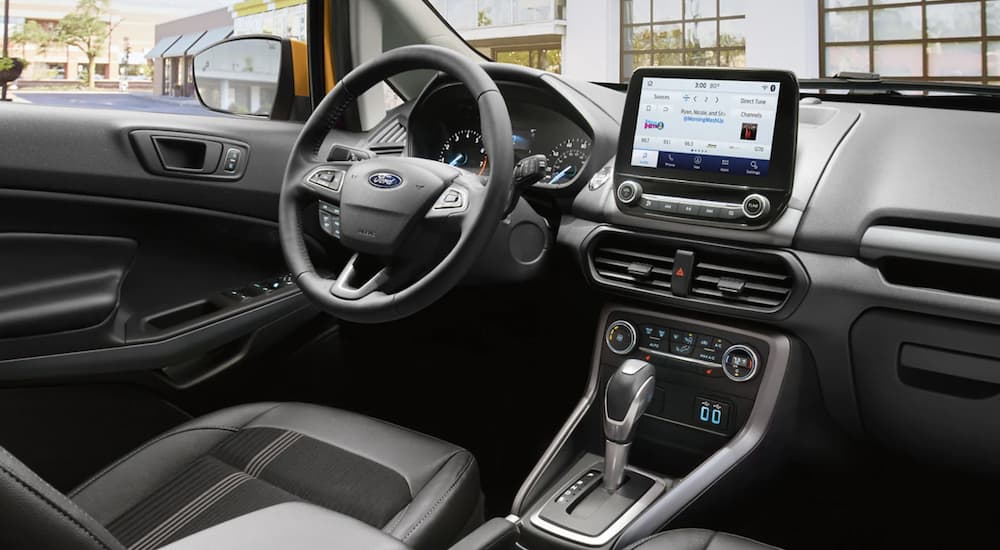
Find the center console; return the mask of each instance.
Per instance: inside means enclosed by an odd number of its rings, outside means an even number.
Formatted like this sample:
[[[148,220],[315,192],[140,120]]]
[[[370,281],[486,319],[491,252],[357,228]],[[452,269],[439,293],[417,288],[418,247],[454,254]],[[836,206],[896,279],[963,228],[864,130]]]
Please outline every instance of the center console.
[[[792,340],[783,335],[623,306],[605,308],[595,343],[594,360],[586,395],[522,487],[515,502],[515,513],[522,519],[521,545],[528,550],[596,548],[622,548],[662,528],[695,503],[723,497],[743,468],[754,468],[754,478],[777,463],[769,453],[784,446],[794,415],[783,411],[794,404],[794,355],[799,352]],[[634,415],[635,425],[623,426]]]

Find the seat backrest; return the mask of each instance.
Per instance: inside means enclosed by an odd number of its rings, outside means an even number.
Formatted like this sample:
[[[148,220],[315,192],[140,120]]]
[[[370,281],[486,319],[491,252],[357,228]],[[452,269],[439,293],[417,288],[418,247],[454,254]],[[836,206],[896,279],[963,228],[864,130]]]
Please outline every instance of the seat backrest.
[[[104,528],[63,494],[53,488],[7,451],[0,446],[0,549],[9,550],[124,550],[123,546]]]

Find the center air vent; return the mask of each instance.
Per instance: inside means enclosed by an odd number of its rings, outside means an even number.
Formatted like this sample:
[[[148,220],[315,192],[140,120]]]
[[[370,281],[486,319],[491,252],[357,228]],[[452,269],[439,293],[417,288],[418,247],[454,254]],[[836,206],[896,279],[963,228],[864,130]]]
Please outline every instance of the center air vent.
[[[674,257],[670,255],[657,254],[624,248],[610,247],[598,247],[594,255],[593,260],[598,275],[610,280],[628,283],[636,288],[641,288],[670,294]]]
[[[631,294],[638,293],[667,300],[683,300],[767,313],[777,312],[788,303],[796,289],[796,272],[789,258],[783,253],[751,251],[713,245],[616,234],[597,235],[590,247],[591,274],[597,284]]]
[[[709,298],[758,308],[776,309],[785,303],[792,291],[793,281],[787,265],[781,258],[773,256],[761,256],[753,259],[732,257],[720,254],[708,253],[696,256],[694,278],[691,288],[691,295]]]

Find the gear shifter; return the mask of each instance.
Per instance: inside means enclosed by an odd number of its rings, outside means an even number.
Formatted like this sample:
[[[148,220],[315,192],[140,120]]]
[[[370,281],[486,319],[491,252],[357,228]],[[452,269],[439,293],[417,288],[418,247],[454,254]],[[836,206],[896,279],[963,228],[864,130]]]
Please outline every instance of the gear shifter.
[[[615,493],[623,484],[628,455],[638,421],[647,408],[653,397],[655,386],[655,367],[649,363],[635,359],[629,359],[624,362],[608,381],[605,396],[604,432],[606,440],[605,458],[603,482],[605,490]]]

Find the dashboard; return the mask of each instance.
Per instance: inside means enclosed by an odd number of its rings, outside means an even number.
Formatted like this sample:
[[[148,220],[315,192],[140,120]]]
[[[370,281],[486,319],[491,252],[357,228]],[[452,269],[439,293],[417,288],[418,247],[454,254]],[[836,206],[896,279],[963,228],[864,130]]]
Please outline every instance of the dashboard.
[[[529,156],[541,154],[547,157],[546,175],[534,186],[540,189],[561,189],[574,185],[585,171],[591,158],[593,139],[586,123],[574,109],[547,90],[511,82],[501,82],[500,88],[507,102],[512,124],[515,162]],[[478,111],[475,103],[464,87],[454,84],[445,84],[426,95],[411,116],[410,152],[415,156],[439,161],[478,174],[487,174],[492,167],[483,147]]]
[[[852,437],[878,440],[914,455],[976,467],[1000,455],[1000,443],[980,436],[1000,427],[1000,387],[995,376],[982,376],[982,365],[1000,365],[991,337],[1000,325],[1000,295],[994,282],[1000,275],[1000,219],[995,170],[988,161],[1000,123],[1000,113],[881,104],[850,98],[793,97],[790,105],[797,115],[790,128],[764,118],[726,122],[701,135],[664,135],[652,110],[683,107],[683,95],[727,99],[707,86],[725,79],[708,78],[705,91],[677,81],[654,81],[653,86],[681,98],[637,100],[631,120],[625,91],[511,65],[485,64],[485,69],[498,82],[511,114],[518,157],[545,153],[551,167],[546,180],[524,193],[533,208],[544,208],[557,248],[570,251],[585,279],[595,288],[619,300],[745,326],[756,323],[783,331],[808,350],[809,362],[794,367],[816,381],[805,401],[821,410],[813,412]],[[495,169],[482,154],[476,108],[462,88],[439,77],[396,115],[407,125],[407,154],[452,163],[474,172]],[[731,156],[753,170],[752,160],[763,170],[740,181],[725,178],[721,163],[692,177],[694,162],[713,143],[744,145],[755,138],[770,142],[766,150]],[[760,224],[719,223],[718,202],[745,208],[729,195],[753,195],[757,186],[772,205]],[[682,143],[655,145],[657,169],[678,168],[658,183],[634,155],[652,137],[682,139]],[[787,81],[772,75],[745,75],[744,81],[759,83],[762,98],[785,90]],[[754,185],[775,175],[778,147],[791,154],[780,185]],[[628,179],[640,184],[635,197],[618,194]],[[687,210],[683,212],[655,212],[668,207],[655,199]],[[662,166],[671,155],[685,166]],[[747,89],[727,92],[737,98]]]

